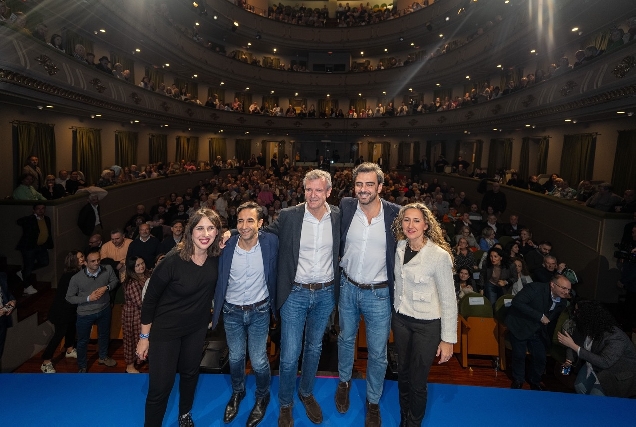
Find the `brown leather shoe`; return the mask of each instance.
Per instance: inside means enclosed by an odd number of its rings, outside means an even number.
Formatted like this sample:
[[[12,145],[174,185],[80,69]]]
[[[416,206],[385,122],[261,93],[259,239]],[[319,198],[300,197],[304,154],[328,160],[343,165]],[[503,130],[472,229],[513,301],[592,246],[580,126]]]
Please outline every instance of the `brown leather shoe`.
[[[292,427],[294,426],[294,422],[292,412],[292,406],[289,406],[285,407],[281,407],[279,413],[278,423],[278,427]]]
[[[381,419],[380,412],[378,404],[372,404],[367,401],[366,404],[366,408],[365,427],[381,427]]]
[[[299,393],[298,395],[305,408],[307,416],[311,422],[315,424],[319,424],[323,422],[323,417],[321,409],[318,403],[312,393],[308,396],[303,396]]]
[[[348,411],[350,404],[349,396],[350,390],[351,381],[344,382],[340,381],[337,387],[335,398],[335,405],[338,412],[342,414],[346,413]]]

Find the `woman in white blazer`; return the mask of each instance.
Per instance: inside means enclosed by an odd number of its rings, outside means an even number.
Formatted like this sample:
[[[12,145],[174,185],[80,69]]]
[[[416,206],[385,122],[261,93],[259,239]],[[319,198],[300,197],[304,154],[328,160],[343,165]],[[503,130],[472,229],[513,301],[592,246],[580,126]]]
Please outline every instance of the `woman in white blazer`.
[[[414,203],[402,207],[393,225],[394,232],[398,241],[397,245],[395,265],[395,282],[392,324],[398,358],[398,382],[401,419],[400,426],[420,426],[424,417],[427,399],[427,381],[431,365],[436,356],[440,357],[439,364],[447,362],[452,355],[453,345],[457,339],[457,307],[453,276],[453,258],[450,246],[444,239],[441,228],[431,211],[422,203]]]

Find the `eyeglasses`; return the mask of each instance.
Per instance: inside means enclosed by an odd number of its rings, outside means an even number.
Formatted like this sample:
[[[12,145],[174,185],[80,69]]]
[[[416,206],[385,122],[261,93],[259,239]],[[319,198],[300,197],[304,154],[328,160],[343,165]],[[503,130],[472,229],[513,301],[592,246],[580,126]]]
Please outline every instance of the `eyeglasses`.
[[[551,283],[556,286],[562,289],[563,290],[568,291],[566,292],[571,293],[572,290],[573,289],[562,286],[557,283],[553,281]]]

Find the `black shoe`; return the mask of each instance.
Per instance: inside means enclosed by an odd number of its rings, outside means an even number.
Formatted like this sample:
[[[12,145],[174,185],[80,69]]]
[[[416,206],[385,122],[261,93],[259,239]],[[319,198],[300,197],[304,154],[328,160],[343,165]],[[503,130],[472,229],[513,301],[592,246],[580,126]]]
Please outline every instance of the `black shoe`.
[[[229,423],[237,416],[239,408],[240,403],[246,394],[244,390],[239,393],[233,393],[225,409],[224,418],[224,423]]]
[[[247,420],[246,427],[254,427],[258,425],[263,419],[265,415],[270,399],[270,395],[268,393],[265,397],[256,399],[256,402]]]
[[[379,404],[372,404],[367,401],[366,404],[366,408],[365,427],[381,427],[381,417],[379,408]]]
[[[179,427],[195,427],[194,423],[191,416],[190,412],[187,412],[189,413],[179,416],[178,421],[178,423]]]
[[[286,407],[281,407],[279,411],[278,426],[279,427],[293,427],[294,423],[292,411],[292,406],[288,406]]]
[[[513,389],[522,389],[523,385],[523,383],[515,380],[516,381],[513,381],[510,388]]]
[[[321,409],[313,394],[306,396],[302,396],[299,391],[298,395],[300,400],[304,406],[306,411],[307,416],[312,423],[317,424],[321,424],[323,420],[323,417]]]
[[[344,382],[340,381],[337,387],[335,398],[335,404],[336,408],[339,413],[344,414],[348,411],[350,405],[350,401],[349,397],[351,381]]]
[[[530,386],[531,390],[540,391],[544,391],[546,390],[545,387],[540,384],[541,383],[535,384],[537,383],[533,384],[531,382]]]

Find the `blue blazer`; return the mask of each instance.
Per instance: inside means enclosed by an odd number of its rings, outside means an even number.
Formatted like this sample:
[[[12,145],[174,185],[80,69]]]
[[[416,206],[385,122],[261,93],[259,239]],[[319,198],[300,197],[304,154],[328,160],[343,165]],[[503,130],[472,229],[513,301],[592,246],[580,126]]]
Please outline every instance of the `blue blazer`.
[[[269,294],[270,306],[272,314],[276,315],[277,279],[277,268],[278,248],[279,244],[277,236],[271,233],[267,233],[259,232],[259,242],[261,246],[265,278]],[[234,235],[228,241],[219,258],[218,277],[214,299],[213,327],[216,327],[221,314],[227,291],[233,255],[239,239],[239,235]]]
[[[380,199],[383,206],[386,240],[386,263],[391,302],[393,302],[395,261],[396,241],[392,231],[392,225],[402,206]],[[356,198],[346,197],[340,201],[340,206],[342,218],[341,225],[341,231],[340,256],[344,256],[344,251],[347,233],[352,221],[358,205],[358,201]]]

